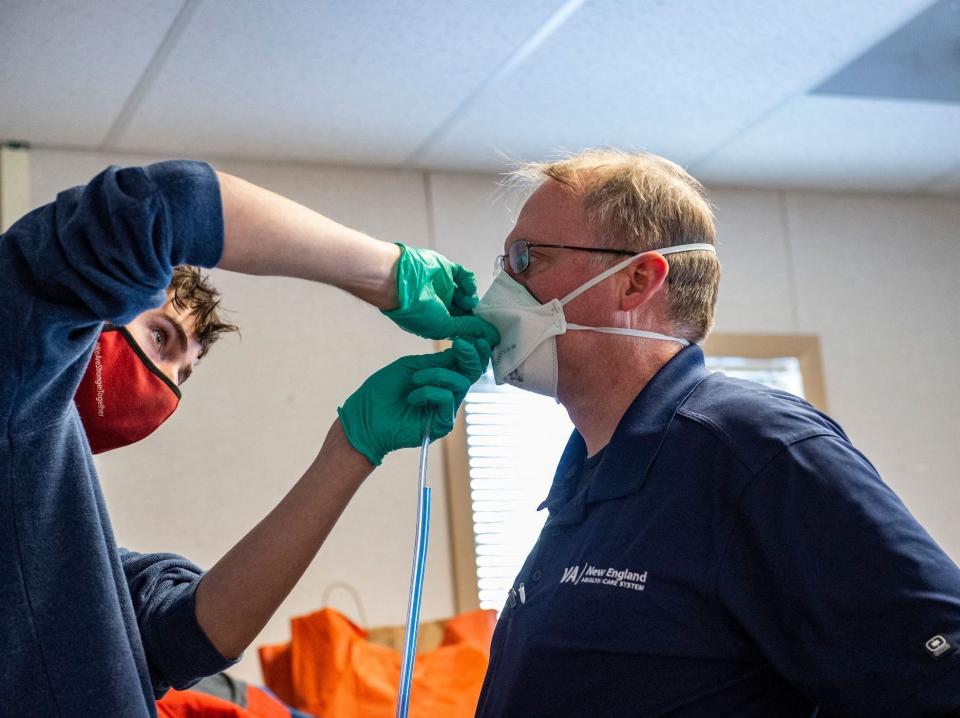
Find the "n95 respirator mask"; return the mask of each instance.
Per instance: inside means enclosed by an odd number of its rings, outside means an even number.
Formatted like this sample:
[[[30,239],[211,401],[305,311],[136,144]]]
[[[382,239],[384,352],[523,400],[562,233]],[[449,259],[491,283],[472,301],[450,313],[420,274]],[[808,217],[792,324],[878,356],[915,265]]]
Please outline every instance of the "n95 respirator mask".
[[[611,267],[586,282],[561,299],[555,299],[542,304],[524,287],[505,271],[501,270],[474,310],[474,314],[496,326],[502,339],[491,355],[496,384],[508,384],[526,390],[555,398],[557,394],[558,366],[556,337],[570,330],[602,332],[648,339],[677,342],[684,346],[690,343],[684,339],[647,331],[615,327],[595,327],[567,323],[564,312],[564,306],[583,293],[624,268],[646,253],[654,251],[662,255],[701,250],[716,252],[712,244],[699,243],[680,245],[638,253]]]

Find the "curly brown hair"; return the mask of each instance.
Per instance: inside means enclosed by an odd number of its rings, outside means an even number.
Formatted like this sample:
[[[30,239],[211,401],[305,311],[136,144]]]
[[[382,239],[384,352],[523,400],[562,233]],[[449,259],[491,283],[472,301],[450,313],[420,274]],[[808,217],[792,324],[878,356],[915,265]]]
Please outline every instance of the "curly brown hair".
[[[224,333],[240,332],[237,325],[223,321],[220,315],[221,296],[217,289],[210,283],[210,278],[197,267],[186,265],[174,267],[172,279],[167,290],[173,305],[180,311],[194,315],[196,332],[201,346],[200,359],[206,354],[212,344]]]

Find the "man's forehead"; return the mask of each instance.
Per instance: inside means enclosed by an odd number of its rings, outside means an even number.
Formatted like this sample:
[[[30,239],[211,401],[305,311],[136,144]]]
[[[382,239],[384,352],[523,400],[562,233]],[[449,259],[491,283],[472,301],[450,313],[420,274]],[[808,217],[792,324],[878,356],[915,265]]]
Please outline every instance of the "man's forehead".
[[[188,333],[195,333],[196,317],[189,309],[180,309],[171,297],[164,304],[160,309],[167,316],[179,322]]]
[[[568,187],[552,179],[548,179],[530,196],[520,211],[514,230],[507,243],[520,239],[526,239],[533,242],[567,242],[574,238],[584,238],[584,232],[589,230],[581,199]]]

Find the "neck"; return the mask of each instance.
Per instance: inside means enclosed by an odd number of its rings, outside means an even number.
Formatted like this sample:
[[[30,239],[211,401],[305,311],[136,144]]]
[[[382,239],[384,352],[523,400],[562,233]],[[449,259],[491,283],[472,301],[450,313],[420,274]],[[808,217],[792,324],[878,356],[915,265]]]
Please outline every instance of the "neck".
[[[584,439],[587,449],[587,456],[593,456],[608,444],[627,409],[660,368],[679,352],[682,347],[673,342],[645,341],[641,347],[624,345],[628,342],[636,344],[636,340],[617,338],[612,341],[605,337],[600,341],[614,346],[599,346],[589,353],[591,360],[579,368],[573,368],[569,375],[575,379],[568,382],[561,381],[564,387],[558,391],[560,401],[567,410],[571,420]],[[596,356],[608,357],[607,361],[597,362]]]

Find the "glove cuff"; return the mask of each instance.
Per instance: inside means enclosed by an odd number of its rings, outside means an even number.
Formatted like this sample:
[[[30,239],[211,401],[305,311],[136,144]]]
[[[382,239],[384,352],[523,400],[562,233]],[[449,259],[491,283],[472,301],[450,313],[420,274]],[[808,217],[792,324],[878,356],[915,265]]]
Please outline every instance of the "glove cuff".
[[[345,435],[348,441],[355,450],[362,455],[375,467],[380,466],[384,457],[370,451],[359,438],[353,428],[344,411],[344,407],[338,407],[337,411],[339,419]]]
[[[382,311],[386,316],[397,315],[401,314],[408,310],[412,301],[414,291],[419,287],[411,287],[411,280],[416,283],[415,277],[411,277],[413,267],[410,255],[410,248],[402,243],[394,243],[401,249],[401,254],[397,261],[396,272],[396,283],[397,305],[395,309]]]

